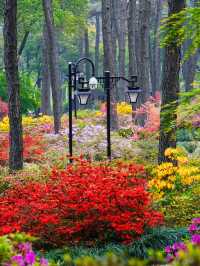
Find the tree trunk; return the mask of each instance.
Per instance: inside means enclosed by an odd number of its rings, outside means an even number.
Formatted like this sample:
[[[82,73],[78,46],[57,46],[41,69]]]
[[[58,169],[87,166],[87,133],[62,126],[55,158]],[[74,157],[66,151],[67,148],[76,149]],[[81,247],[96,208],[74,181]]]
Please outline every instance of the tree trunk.
[[[178,104],[179,84],[180,61],[181,59],[181,48],[178,43],[178,40],[174,39],[173,42],[168,44],[165,49],[165,53],[163,69],[163,78],[161,87],[162,89],[162,94],[161,117],[160,131],[159,146],[159,151],[158,162],[161,163],[169,160],[165,155],[165,150],[169,147],[176,148],[176,131],[177,109]],[[168,0],[169,12],[169,16],[176,13],[180,12],[185,6],[185,0]]]
[[[199,52],[198,50],[195,54],[190,56],[186,62],[185,61],[182,67],[183,78],[185,82],[185,91],[189,91],[193,88],[192,83],[194,82],[196,71],[197,64],[199,57]],[[191,44],[191,40],[188,40],[184,43],[183,48],[183,54],[185,54],[186,53],[188,49]],[[198,6],[199,0],[191,0],[190,2],[190,6],[193,7]]]
[[[19,75],[18,70],[17,47],[17,0],[5,0],[5,10],[4,33],[4,58],[6,74],[8,90],[9,102],[9,123],[10,127],[9,138],[10,145],[9,162],[9,167],[11,171],[18,170],[23,168],[23,148],[22,125],[22,118],[20,108],[20,98]]]
[[[111,0],[102,0],[102,24],[103,34],[104,54],[104,70],[106,70],[110,71],[111,75],[111,76],[115,74],[115,53],[113,45],[112,36],[111,14]],[[117,111],[116,104],[116,88],[115,84],[111,82],[111,126],[112,130],[116,130],[118,127]]]
[[[47,32],[48,43],[47,47],[49,64],[50,76],[52,92],[53,104],[54,126],[54,128],[55,134],[59,133],[60,128],[61,124],[61,113],[62,105],[60,101],[61,99],[60,79],[59,72],[58,59],[58,55],[56,37],[53,19],[52,4],[52,0],[43,0],[43,6],[45,21]]]
[[[137,75],[137,70],[136,51],[136,36],[137,18],[137,13],[136,0],[131,0],[133,1],[129,1],[129,7],[128,26],[128,38],[129,56],[129,74],[130,78],[132,75]]]
[[[127,1],[125,0],[113,0],[113,12],[115,17],[115,21],[114,25],[116,30],[118,47],[118,72],[119,76],[125,76],[125,64],[126,46],[126,36],[127,28],[126,30],[127,23],[126,25],[127,9]],[[125,93],[126,87],[126,83],[122,80],[118,82],[117,88],[118,96],[118,100],[124,100]]]
[[[18,57],[20,57],[21,56],[27,42],[29,34],[30,34],[30,31],[26,31],[23,38],[18,50]]]
[[[197,64],[199,56],[199,52],[198,50],[195,54],[190,56],[186,62],[185,61],[182,67],[183,78],[185,83],[185,91],[190,91],[193,87],[192,83],[193,84],[195,77]],[[184,55],[187,51],[191,43],[191,40],[189,40],[185,42],[183,46],[183,53]]]
[[[111,36],[112,46],[114,61],[114,72],[115,74],[118,73],[118,69],[117,54],[117,40],[116,23],[117,23],[116,18],[115,1],[117,0],[110,0],[110,16],[111,32]],[[117,87],[116,90],[116,100],[117,98]]]
[[[119,8],[119,23],[118,40],[118,44],[119,54],[118,58],[119,62],[119,75],[121,76],[125,76],[126,71],[125,70],[125,64],[126,46],[126,34],[127,30],[126,26],[127,26],[126,22],[127,12],[127,1],[125,0],[120,0],[119,3],[118,10]]]
[[[51,113],[51,89],[49,67],[49,63],[47,49],[46,50],[47,44],[47,33],[45,25],[44,24],[43,35],[43,45],[42,54],[43,58],[42,75],[42,83],[41,102],[41,112],[46,115],[50,115]]]
[[[85,51],[85,57],[90,58],[90,54],[89,39],[88,28],[86,28],[85,31],[84,35]],[[90,73],[91,73],[90,65],[88,64],[85,65],[86,69],[86,77],[88,81],[91,75]]]
[[[99,58],[100,50],[99,52],[100,40],[100,14],[97,14],[96,17],[96,33],[95,48],[95,64],[96,76],[100,75],[99,74]]]
[[[151,0],[140,0],[139,5],[139,69],[138,73],[139,77],[139,82],[140,86],[142,89],[142,91],[140,99],[143,104],[146,100],[147,100],[150,95],[151,90],[150,69],[150,57],[149,46],[150,26],[151,5]]]
[[[154,96],[155,94],[155,92],[159,90],[160,90],[160,84],[161,64],[161,53],[159,35],[159,30],[161,18],[162,10],[162,6],[163,0],[155,0],[155,6],[153,7],[155,11],[153,15],[154,20],[153,23],[153,32],[152,49],[152,53],[151,62],[152,62],[151,66],[152,66],[151,72],[152,92]]]

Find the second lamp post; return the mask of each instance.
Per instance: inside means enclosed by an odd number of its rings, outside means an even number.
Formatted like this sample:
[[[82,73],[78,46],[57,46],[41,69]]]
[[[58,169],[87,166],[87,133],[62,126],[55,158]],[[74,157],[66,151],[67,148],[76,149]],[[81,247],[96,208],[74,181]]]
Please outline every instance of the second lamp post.
[[[138,97],[141,90],[139,87],[135,87],[135,83],[137,82],[137,76],[132,76],[130,80],[123,77],[119,77],[111,76],[109,71],[104,71],[104,76],[100,77],[95,77],[95,69],[94,64],[91,59],[85,57],[78,60],[76,64],[69,63],[69,91],[68,95],[69,107],[69,148],[70,162],[72,162],[73,150],[73,116],[72,112],[73,108],[73,93],[75,98],[78,98],[80,105],[86,105],[91,94],[91,90],[95,90],[98,86],[98,82],[104,82],[104,87],[106,94],[106,109],[107,123],[106,121],[107,127],[107,158],[111,161],[111,106],[110,87],[111,89],[110,83],[121,80],[127,81],[129,85],[127,92],[129,99],[130,103],[133,104],[137,102]],[[78,69],[79,65],[84,62],[91,64],[92,70],[92,76],[89,81],[86,81],[84,77],[79,75],[81,74]],[[77,81],[81,86],[77,91]]]

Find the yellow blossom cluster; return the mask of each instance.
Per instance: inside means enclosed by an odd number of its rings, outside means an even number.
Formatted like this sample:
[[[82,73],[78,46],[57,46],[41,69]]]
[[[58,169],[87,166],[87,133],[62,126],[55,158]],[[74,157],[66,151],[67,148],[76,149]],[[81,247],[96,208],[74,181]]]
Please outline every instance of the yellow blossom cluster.
[[[164,195],[164,191],[174,189],[175,187],[174,182],[175,184],[176,178],[176,174],[177,168],[171,163],[164,163],[158,166],[157,167],[154,172],[155,178],[149,181],[149,187],[151,188],[155,188],[158,193],[162,195]]]
[[[194,166],[190,164],[188,158],[184,152],[181,148],[173,149],[170,148],[165,151],[165,155],[172,160],[177,160],[177,167],[171,162],[166,162],[161,164],[157,166],[153,173],[154,178],[149,181],[149,187],[153,193],[154,199],[159,200],[168,192],[175,189],[179,189],[181,187],[186,187],[191,185],[195,182],[200,182],[200,166]]]
[[[100,111],[96,111],[95,114],[96,117],[102,117],[103,115],[104,114]]]
[[[178,147],[176,149],[174,148],[169,148],[165,150],[165,156],[172,160],[175,160],[179,162],[177,163],[183,163],[183,164],[188,162],[188,160],[187,156],[182,148]]]
[[[122,103],[118,103],[117,106],[117,113],[120,115],[127,115],[132,113],[132,106],[129,104],[125,102],[120,102]]]
[[[23,116],[22,121],[23,126],[33,126],[38,125],[51,124],[53,122],[53,118],[50,116],[42,116],[35,118],[34,118],[30,116]],[[8,132],[9,130],[9,119],[10,118],[6,117],[0,122],[0,132]]]
[[[184,185],[190,185],[194,183],[195,182],[196,182],[200,181],[200,168],[195,166],[194,166],[183,165],[179,166],[177,170],[177,174],[181,177],[181,183]]]

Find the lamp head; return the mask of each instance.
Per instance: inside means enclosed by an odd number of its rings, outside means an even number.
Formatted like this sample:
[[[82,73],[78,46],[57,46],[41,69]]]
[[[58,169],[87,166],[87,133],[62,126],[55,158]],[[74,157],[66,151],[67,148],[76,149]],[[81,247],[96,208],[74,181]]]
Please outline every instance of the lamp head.
[[[83,89],[85,90],[81,89],[83,90],[78,90],[77,95],[80,105],[87,105],[89,99],[91,94],[91,91],[88,89]]]
[[[139,95],[142,91],[140,88],[141,87],[135,87],[131,88],[133,87],[128,87],[127,93],[129,97],[129,100],[131,104],[136,103]]]
[[[91,77],[89,81],[89,86],[91,90],[93,90],[97,89],[98,86],[98,82],[96,78],[95,77]]]

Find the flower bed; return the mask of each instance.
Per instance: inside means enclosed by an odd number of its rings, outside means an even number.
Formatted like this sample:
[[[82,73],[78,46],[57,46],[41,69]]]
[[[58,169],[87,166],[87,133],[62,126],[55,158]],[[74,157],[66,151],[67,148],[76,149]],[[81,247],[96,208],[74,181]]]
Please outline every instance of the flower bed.
[[[23,151],[24,159],[26,162],[30,162],[39,161],[42,159],[42,155],[44,154],[45,148],[46,146],[43,140],[42,136],[37,136],[25,135],[23,139],[24,143],[24,149]],[[1,146],[0,155],[0,165],[5,165],[8,163],[9,155],[9,138],[7,134],[3,134],[1,135],[0,136],[0,148]]]
[[[37,182],[31,182],[24,184],[17,183],[14,187],[7,189],[0,199],[0,235],[17,231],[22,231],[30,233],[41,238],[42,241],[52,245],[61,246],[68,243],[88,243],[90,246],[97,242],[104,243],[108,241],[129,242],[137,238],[144,232],[145,228],[157,226],[163,222],[163,216],[158,212],[153,210],[151,206],[151,200],[149,194],[146,190],[146,180],[142,178],[145,174],[143,167],[136,165],[120,165],[116,167],[110,167],[106,164],[94,165],[88,162],[79,160],[74,166],[69,165],[65,171],[53,171],[50,179],[44,184]]]

